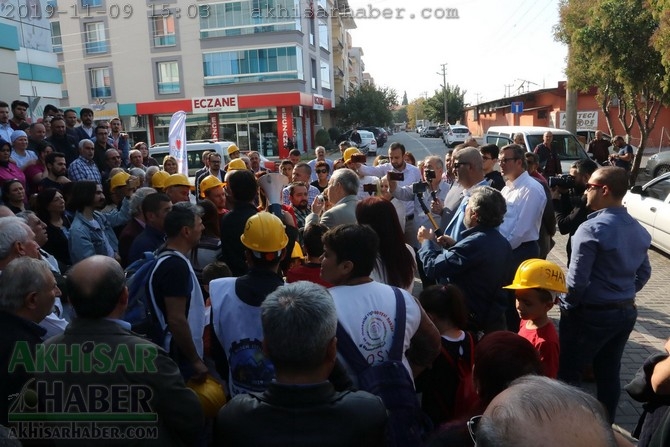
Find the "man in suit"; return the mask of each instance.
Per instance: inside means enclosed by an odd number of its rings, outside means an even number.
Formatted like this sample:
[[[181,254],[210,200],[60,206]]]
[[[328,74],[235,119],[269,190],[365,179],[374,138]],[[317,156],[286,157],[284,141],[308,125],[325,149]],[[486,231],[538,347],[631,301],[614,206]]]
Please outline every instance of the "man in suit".
[[[197,396],[185,386],[177,365],[163,349],[130,331],[130,324],[122,320],[128,305],[128,294],[123,269],[114,259],[104,256],[91,256],[72,267],[67,277],[69,296],[77,315],[63,335],[52,338],[45,344],[56,352],[65,347],[73,358],[80,356],[82,360],[93,355],[93,371],[77,366],[77,362],[54,362],[56,371],[48,370],[37,375],[38,400],[41,381],[49,394],[45,398],[55,405],[73,406],[71,401],[59,402],[73,392],[81,392],[89,396],[95,391],[100,400],[97,404],[109,403],[112,409],[101,414],[101,418],[114,411],[121,421],[124,413],[141,413],[155,415],[155,420],[134,416],[131,422],[111,423],[124,435],[129,423],[153,433],[148,445],[164,445],[168,444],[193,445],[199,439],[204,423],[202,408]],[[90,418],[103,407],[89,409],[84,401],[76,403],[78,412],[87,412]],[[116,360],[124,358],[123,364],[96,362],[96,353]],[[87,444],[91,441],[69,439],[66,445]],[[117,394],[125,397],[126,401],[111,402]],[[112,445],[125,445],[126,441],[119,438]]]
[[[317,198],[312,205],[312,213],[307,217],[305,227],[306,228],[313,223],[320,223],[329,228],[333,228],[338,225],[345,224],[352,224],[357,222],[355,212],[358,201],[357,195],[359,187],[359,177],[353,170],[344,168],[335,171],[329,181],[327,192],[329,200],[333,205],[329,210],[324,211],[324,203]]]

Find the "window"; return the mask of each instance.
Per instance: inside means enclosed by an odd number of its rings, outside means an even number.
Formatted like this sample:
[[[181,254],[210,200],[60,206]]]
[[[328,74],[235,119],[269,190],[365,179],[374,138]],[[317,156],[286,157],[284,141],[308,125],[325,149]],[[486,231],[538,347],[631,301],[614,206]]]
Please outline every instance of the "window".
[[[51,27],[52,41],[52,47],[54,53],[62,53],[62,41],[60,23],[61,22],[55,21],[50,22]]]
[[[107,98],[111,97],[111,81],[109,68],[103,67],[105,68],[95,68],[89,69],[89,73],[91,93],[91,98]]]
[[[328,21],[325,19],[318,19],[319,42],[319,46],[325,50],[330,51],[330,40],[328,26]]]
[[[331,74],[329,62],[322,60],[320,62],[321,84],[321,88],[331,89],[331,85],[330,78]]]
[[[311,60],[311,88],[316,91],[317,85],[317,68],[316,61],[313,57]]]
[[[81,0],[81,6],[85,8],[88,7],[98,7],[102,6],[102,0]]]
[[[108,52],[104,22],[93,22],[85,24],[85,40],[86,38],[85,48],[87,54],[95,54],[104,53]]]
[[[246,82],[256,82],[274,80],[303,79],[302,60],[302,48],[294,46],[289,47],[263,48],[234,51],[216,52],[203,54],[204,85],[215,85]]]
[[[155,48],[156,47],[176,46],[175,21],[175,16],[172,14],[166,17],[159,16],[153,18],[153,40]]]
[[[300,30],[300,5],[299,0],[245,0],[222,3],[209,4],[207,14],[201,11],[200,18],[200,38],[206,38],[219,37],[291,30]]]
[[[174,94],[180,92],[180,88],[179,69],[177,61],[170,61],[166,62],[157,62],[158,88],[158,94]]]

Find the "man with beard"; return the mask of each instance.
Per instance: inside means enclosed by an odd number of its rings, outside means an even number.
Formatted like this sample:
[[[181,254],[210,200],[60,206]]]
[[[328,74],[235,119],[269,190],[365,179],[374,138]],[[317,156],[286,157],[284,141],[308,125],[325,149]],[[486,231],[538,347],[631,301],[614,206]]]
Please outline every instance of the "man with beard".
[[[54,148],[55,151],[63,153],[65,156],[67,163],[70,164],[77,158],[78,154],[77,145],[78,139],[67,133],[67,129],[65,120],[61,118],[53,118],[51,124],[51,136],[47,140]]]
[[[90,139],[96,136],[94,133],[93,119],[94,113],[90,108],[82,108],[80,111],[80,117],[81,125],[75,128],[77,133],[78,140],[85,139]]]
[[[14,130],[23,130],[27,122],[27,111],[29,104],[21,100],[14,100],[11,104],[12,117],[9,121],[10,126]]]
[[[308,185],[303,182],[295,182],[288,186],[289,193],[290,205],[296,218],[298,230],[302,232],[305,226],[305,220],[311,211],[308,202],[308,196],[307,187]]]
[[[67,171],[66,158],[64,154],[59,152],[52,152],[46,156],[45,161],[47,176],[41,180],[38,190],[42,190],[48,188],[55,188],[62,191],[62,185],[66,183],[71,183],[70,179],[66,177]]]

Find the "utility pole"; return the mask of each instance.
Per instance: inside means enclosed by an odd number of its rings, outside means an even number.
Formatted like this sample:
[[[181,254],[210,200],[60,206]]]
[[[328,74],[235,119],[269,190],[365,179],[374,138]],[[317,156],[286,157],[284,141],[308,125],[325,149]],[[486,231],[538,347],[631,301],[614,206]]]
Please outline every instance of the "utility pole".
[[[505,90],[505,97],[511,96],[511,87],[515,84],[504,84]],[[509,94],[508,92],[509,89]]]
[[[477,106],[480,102],[480,97],[483,95],[479,92],[478,92],[476,93],[475,94],[477,98],[476,101]]]
[[[441,74],[443,78],[443,96],[444,116],[444,122],[445,126],[449,126],[448,117],[448,105],[447,92],[446,75],[446,71],[447,63],[443,63],[440,68],[442,68],[441,73],[437,73],[438,75]]]

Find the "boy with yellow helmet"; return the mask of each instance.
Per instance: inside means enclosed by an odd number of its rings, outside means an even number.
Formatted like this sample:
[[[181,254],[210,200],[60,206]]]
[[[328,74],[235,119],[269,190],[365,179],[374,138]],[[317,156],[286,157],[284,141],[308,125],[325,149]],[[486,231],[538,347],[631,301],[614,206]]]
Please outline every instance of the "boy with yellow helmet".
[[[515,290],[517,310],[521,319],[518,334],[529,340],[538,351],[544,368],[545,375],[552,378],[556,378],[558,373],[559,343],[557,331],[547,314],[552,307],[560,294],[567,293],[566,281],[562,269],[555,263],[541,259],[527,259],[517,269],[513,283],[503,288]]]

